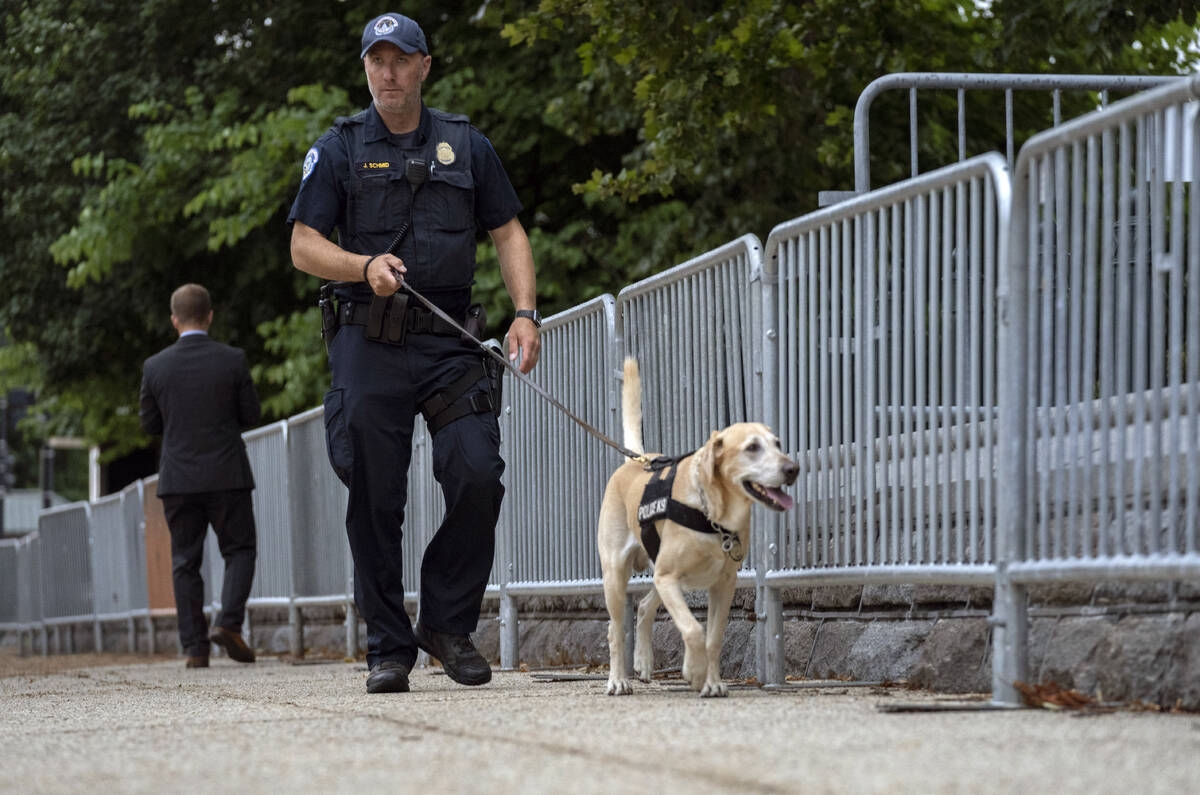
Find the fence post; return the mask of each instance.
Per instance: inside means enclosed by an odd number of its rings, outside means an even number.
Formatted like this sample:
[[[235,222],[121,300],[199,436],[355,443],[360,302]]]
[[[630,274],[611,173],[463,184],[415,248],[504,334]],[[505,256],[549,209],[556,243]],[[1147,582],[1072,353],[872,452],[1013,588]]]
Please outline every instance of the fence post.
[[[297,576],[298,562],[295,515],[296,498],[293,493],[292,464],[292,443],[291,422],[290,418],[282,423],[281,430],[283,437],[283,472],[287,525],[288,563],[288,588],[290,639],[291,653],[294,661],[304,658],[304,619],[302,609],[296,602],[297,594]],[[252,633],[246,633],[249,644],[253,647],[254,643]],[[247,609],[246,617],[248,623],[251,612]]]
[[[87,531],[88,563],[91,585],[92,624],[94,651],[100,654],[103,650],[103,633],[99,613],[101,579],[97,571],[100,566],[97,560],[97,546],[95,534],[95,522],[91,502],[84,503],[84,512]],[[74,652],[74,642],[70,651]]]
[[[1024,558],[1024,529],[1022,525],[1028,498],[1028,460],[1030,439],[1028,433],[1029,375],[1027,357],[1028,335],[1028,218],[1032,187],[1028,173],[1019,160],[1011,186],[1011,211],[1008,236],[999,235],[997,260],[999,268],[997,295],[999,307],[998,370],[998,423],[1000,446],[997,492],[996,555],[997,568],[992,617],[993,640],[992,702],[997,704],[1018,705],[1021,699],[1014,683],[1027,680],[1027,610],[1025,588],[1012,581],[1008,565]]]
[[[518,614],[514,597],[507,593],[506,585],[501,585],[501,594],[499,608],[500,638],[500,664],[501,670],[511,671],[516,669],[519,663],[519,633]]]
[[[766,519],[756,523],[760,530],[756,543],[760,551],[756,565],[755,633],[759,651],[757,657],[759,681],[765,684],[781,684],[785,677],[782,604],[782,593],[768,585],[765,577],[769,571],[779,569],[779,529],[785,518],[770,514]],[[757,369],[761,374],[762,415],[764,423],[778,434],[780,427],[779,395],[782,388],[778,367],[779,345],[778,320],[778,270],[769,263],[760,263],[752,278],[761,286],[759,308],[762,319],[761,335],[756,338],[754,348]]]
[[[500,597],[498,609],[500,670],[514,671],[519,665],[519,616],[515,598],[507,590],[514,574],[513,551],[514,544],[513,535],[515,507],[511,496],[502,502],[496,530],[496,556],[500,571],[499,582]],[[501,407],[498,422],[501,438],[512,444],[515,423],[512,418],[512,394],[518,387],[514,379],[510,379],[510,383],[502,390]],[[512,473],[506,468],[511,483]]]
[[[346,607],[346,630],[347,658],[357,659],[359,650],[359,617],[354,596],[355,589],[354,584],[355,571],[352,553],[347,543],[345,550],[345,561],[346,581],[345,585],[347,598]]]
[[[292,600],[288,605],[290,640],[290,652],[293,660],[301,660],[304,656],[304,623],[301,608]]]
[[[349,599],[346,603],[345,632],[346,650],[346,657],[349,659],[357,659],[358,649],[358,615],[353,599]]]

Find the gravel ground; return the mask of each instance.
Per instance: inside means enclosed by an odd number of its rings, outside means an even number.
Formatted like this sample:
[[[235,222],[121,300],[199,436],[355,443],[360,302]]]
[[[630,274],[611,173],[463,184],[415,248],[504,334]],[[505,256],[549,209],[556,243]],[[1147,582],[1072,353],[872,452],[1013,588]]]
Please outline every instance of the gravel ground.
[[[158,655],[110,653],[96,654],[92,653],[53,655],[48,656],[34,655],[23,657],[19,656],[15,648],[0,648],[0,678],[18,676],[42,676],[75,669],[107,666],[134,665],[144,664],[148,662],[165,662],[177,660],[175,653]]]
[[[23,659],[0,654],[0,793],[330,792],[645,793],[1030,793],[1177,793],[1193,791],[1200,780],[1200,716],[1123,711],[1097,714],[1037,710],[983,711],[984,698],[953,698],[899,688],[824,686],[775,692],[736,686],[727,699],[701,700],[672,680],[637,686],[631,697],[606,697],[602,680],[547,682],[530,673],[499,673],[482,688],[459,687],[434,668],[414,671],[410,694],[367,695],[363,663],[290,664],[270,657],[245,666],[217,657],[207,670],[184,670],[182,660],[95,654]],[[976,707],[969,711],[888,713],[886,706]]]

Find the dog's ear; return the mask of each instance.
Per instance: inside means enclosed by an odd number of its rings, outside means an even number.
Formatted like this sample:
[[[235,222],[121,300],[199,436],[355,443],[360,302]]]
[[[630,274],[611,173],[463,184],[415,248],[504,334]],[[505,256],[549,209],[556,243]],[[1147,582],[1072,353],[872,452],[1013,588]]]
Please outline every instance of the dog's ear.
[[[724,504],[724,495],[719,476],[719,469],[724,449],[724,440],[719,431],[713,431],[708,441],[697,453],[696,457],[698,481],[708,503],[711,516],[716,517],[722,515]]]

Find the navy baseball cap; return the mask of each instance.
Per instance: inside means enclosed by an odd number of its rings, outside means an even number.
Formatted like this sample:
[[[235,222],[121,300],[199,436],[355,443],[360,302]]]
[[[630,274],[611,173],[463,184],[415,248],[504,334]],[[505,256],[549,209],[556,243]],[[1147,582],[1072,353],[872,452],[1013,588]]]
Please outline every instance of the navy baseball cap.
[[[370,48],[380,41],[386,41],[395,45],[408,54],[418,52],[429,55],[424,33],[418,24],[409,17],[396,13],[385,13],[368,22],[364,28],[362,36],[362,50],[359,58],[364,58]]]

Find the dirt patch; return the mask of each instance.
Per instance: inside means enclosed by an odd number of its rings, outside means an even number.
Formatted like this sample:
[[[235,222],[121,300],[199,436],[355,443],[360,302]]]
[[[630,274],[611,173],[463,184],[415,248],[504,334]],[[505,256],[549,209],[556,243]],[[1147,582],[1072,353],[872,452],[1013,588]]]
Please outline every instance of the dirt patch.
[[[174,654],[158,654],[154,655],[122,653],[85,653],[42,656],[37,654],[21,658],[16,649],[0,648],[0,678],[20,676],[40,676],[56,674],[63,671],[84,668],[177,661],[182,664],[182,658]]]

